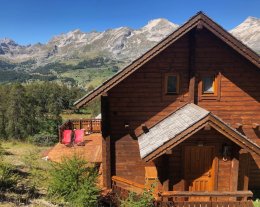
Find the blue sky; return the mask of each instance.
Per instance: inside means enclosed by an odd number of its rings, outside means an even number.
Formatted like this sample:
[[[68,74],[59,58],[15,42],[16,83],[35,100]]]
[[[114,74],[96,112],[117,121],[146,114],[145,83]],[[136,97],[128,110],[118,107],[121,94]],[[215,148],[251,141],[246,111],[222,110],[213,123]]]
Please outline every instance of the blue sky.
[[[40,42],[45,43],[52,37],[58,34],[67,32],[71,30],[78,29],[86,32],[95,30],[100,31],[121,26],[128,26],[136,29],[145,25],[149,20],[157,18],[165,18],[177,24],[182,24],[199,11],[203,11],[226,29],[230,29],[236,26],[249,16],[260,17],[260,0],[0,0],[1,9],[0,16],[0,38],[8,37],[13,39],[20,44],[26,44]]]

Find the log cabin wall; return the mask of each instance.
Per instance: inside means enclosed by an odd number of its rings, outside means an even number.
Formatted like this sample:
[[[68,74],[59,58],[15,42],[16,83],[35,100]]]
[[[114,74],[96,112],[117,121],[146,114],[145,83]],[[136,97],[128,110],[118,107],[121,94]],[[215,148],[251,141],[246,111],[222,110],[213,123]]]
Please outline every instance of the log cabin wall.
[[[206,30],[201,30],[197,36],[196,43],[196,63],[195,63],[198,74],[210,70],[221,72],[220,100],[213,100],[209,101],[205,100],[200,100],[198,105],[210,111],[219,117],[227,123],[231,124],[232,127],[236,128],[238,123],[243,124],[237,130],[244,134],[255,142],[260,146],[260,131],[253,129],[253,123],[260,123],[260,72],[258,68],[239,55],[211,33]],[[249,188],[253,188],[260,187],[260,157],[250,157],[250,177],[254,179],[249,179]]]
[[[168,166],[164,170],[168,169],[169,181],[169,191],[183,191],[188,189],[185,189],[184,168],[184,156],[183,151],[186,146],[198,146],[198,144],[205,146],[213,146],[215,149],[215,155],[214,166],[211,171],[215,171],[211,174],[215,177],[213,186],[215,191],[233,191],[232,186],[233,185],[231,177],[232,172],[232,158],[234,158],[238,159],[238,152],[240,148],[235,144],[233,143],[223,135],[213,129],[208,131],[206,130],[202,130],[192,136],[178,146],[172,149],[172,154],[166,156],[169,156],[168,161]],[[225,161],[223,159],[222,151],[223,144],[226,144],[232,146],[232,156],[233,157]]]
[[[189,101],[189,55],[191,50],[189,42],[190,35],[186,34],[177,41],[116,86],[108,92],[111,147],[111,173],[139,183],[144,184],[144,163],[140,158],[138,144],[136,138],[142,131],[141,125],[145,123],[148,128],[184,104]],[[260,98],[260,72],[258,68],[250,63],[228,46],[205,29],[198,30],[195,36],[196,46],[195,51],[194,66],[196,73],[195,95],[198,101],[198,105],[210,111],[234,127],[236,123],[243,123],[241,132],[260,145],[260,133],[252,128],[252,123],[260,123],[260,106],[259,102]],[[207,71],[220,72],[221,76],[220,96],[219,100],[199,100],[198,95],[199,74]],[[170,96],[164,95],[163,86],[164,88],[164,74],[171,72],[180,74],[180,94]],[[249,184],[252,187],[260,187],[260,175],[259,171],[260,163],[260,159],[251,160],[250,173],[250,177],[254,177],[254,182]],[[226,188],[223,182],[223,189]]]

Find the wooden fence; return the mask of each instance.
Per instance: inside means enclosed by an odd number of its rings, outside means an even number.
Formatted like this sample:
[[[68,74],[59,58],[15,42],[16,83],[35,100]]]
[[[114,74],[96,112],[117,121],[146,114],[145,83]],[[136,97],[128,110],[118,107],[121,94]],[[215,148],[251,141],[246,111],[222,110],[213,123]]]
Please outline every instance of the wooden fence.
[[[155,197],[154,206],[159,207],[253,207],[253,203],[250,199],[253,195],[251,191],[222,192],[215,191],[211,192],[199,192],[177,191],[164,191],[166,192],[161,192]],[[117,200],[116,204],[118,205],[118,198],[123,199],[127,198],[130,192],[134,192],[138,194],[137,195],[142,193],[145,188],[145,185],[139,184],[134,182],[117,176],[112,176],[112,191],[115,195],[116,200]]]
[[[59,128],[59,140],[61,141],[62,139],[63,131],[67,129],[84,129],[86,134],[97,133],[101,133],[101,119],[75,119],[71,120],[68,120],[63,123]]]

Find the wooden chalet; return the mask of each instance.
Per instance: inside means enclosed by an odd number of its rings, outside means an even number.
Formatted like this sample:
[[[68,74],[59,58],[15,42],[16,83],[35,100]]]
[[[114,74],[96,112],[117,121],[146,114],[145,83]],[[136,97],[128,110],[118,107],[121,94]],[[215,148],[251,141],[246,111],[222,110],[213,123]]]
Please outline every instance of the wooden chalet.
[[[203,13],[201,11],[150,50],[121,71],[75,103],[76,107],[80,108],[101,95],[102,121],[101,121],[102,139],[103,182],[106,188],[119,192],[125,192],[130,190],[141,192],[143,188],[148,187],[153,183],[157,184],[155,188],[157,200],[164,202],[171,202],[176,206],[184,206],[188,203],[192,203],[196,206],[207,205],[223,206],[227,204],[237,206],[251,206],[252,202],[248,200],[252,195],[252,190],[260,190],[260,62],[259,55],[246,46]]]

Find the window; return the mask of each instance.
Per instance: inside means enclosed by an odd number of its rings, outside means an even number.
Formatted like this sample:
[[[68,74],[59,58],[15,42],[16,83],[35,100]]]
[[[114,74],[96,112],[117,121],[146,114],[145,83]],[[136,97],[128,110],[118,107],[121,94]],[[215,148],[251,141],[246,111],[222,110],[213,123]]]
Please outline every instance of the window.
[[[199,74],[198,93],[198,96],[199,100],[220,100],[221,91],[221,73],[219,72],[209,72],[205,73]]]
[[[178,75],[166,74],[165,83],[166,94],[178,94],[179,92],[179,79]]]
[[[215,91],[214,86],[215,84],[214,83],[215,77],[213,76],[206,76],[202,78],[202,82],[203,94],[214,94]]]

